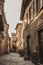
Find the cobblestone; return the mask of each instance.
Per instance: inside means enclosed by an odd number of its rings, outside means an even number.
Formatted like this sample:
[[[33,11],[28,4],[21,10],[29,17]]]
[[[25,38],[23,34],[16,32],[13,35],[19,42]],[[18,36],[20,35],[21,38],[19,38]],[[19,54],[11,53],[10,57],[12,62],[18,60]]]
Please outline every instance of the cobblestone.
[[[19,57],[21,56],[17,53],[9,53],[11,54],[7,54],[0,57],[0,65],[35,65],[30,61],[25,61],[23,57]]]

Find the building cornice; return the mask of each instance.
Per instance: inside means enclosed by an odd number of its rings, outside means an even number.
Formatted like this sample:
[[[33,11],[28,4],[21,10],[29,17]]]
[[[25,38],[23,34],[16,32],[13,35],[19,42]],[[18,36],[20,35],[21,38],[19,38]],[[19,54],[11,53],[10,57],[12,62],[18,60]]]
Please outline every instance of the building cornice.
[[[15,29],[17,29],[19,25],[22,25],[22,23],[19,23],[17,24]]]

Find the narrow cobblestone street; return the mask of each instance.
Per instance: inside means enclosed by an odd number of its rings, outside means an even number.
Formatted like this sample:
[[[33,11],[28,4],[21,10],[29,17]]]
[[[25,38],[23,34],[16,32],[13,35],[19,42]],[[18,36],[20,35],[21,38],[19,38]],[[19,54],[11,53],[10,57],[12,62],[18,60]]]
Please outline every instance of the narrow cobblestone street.
[[[19,57],[21,56],[17,53],[12,53],[8,54],[1,56],[0,61],[0,65],[35,65],[30,61],[25,61],[23,57]]]
[[[0,0],[0,65],[43,65],[43,0]]]

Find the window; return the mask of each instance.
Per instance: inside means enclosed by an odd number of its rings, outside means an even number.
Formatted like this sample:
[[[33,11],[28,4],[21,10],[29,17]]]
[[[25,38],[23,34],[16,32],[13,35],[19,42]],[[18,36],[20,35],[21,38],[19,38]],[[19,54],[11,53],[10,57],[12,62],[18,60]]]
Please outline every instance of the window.
[[[43,6],[43,0],[40,0],[40,10]]]
[[[40,9],[40,0],[38,0],[38,12]]]
[[[43,6],[43,0],[42,1],[42,8]]]
[[[26,16],[24,22],[25,26],[24,24],[25,27],[25,31],[28,26],[28,13],[26,13]]]
[[[29,18],[31,22],[31,6],[29,9]]]
[[[28,12],[28,24],[30,24],[30,18],[29,9]]]
[[[26,15],[27,23],[28,25],[28,12]]]
[[[36,5],[36,0],[34,0],[33,4],[34,16],[36,16],[36,12],[38,9],[38,2]],[[37,8],[36,9],[36,7],[37,7]]]
[[[38,14],[38,0],[36,0],[36,11]]]
[[[43,0],[36,0],[36,4],[37,12],[38,13],[43,6]]]
[[[31,6],[31,20],[33,20],[33,3]]]

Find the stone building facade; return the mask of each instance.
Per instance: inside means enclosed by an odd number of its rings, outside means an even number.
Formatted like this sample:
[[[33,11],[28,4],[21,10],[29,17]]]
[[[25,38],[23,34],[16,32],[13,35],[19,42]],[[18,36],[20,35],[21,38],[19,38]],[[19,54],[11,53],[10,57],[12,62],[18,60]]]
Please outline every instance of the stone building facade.
[[[24,42],[25,56],[24,54],[25,59],[31,60],[33,62],[37,65],[37,63],[39,63],[43,64],[43,0],[23,0],[22,3],[21,11],[20,20],[24,21],[23,22],[24,29],[23,34]]]
[[[23,24],[22,23],[18,23],[16,27],[16,35],[17,41],[16,42],[17,52],[23,49]]]
[[[9,26],[6,21],[4,10],[4,4],[5,0],[0,0],[0,54],[6,53],[6,47],[8,35],[8,32]]]

